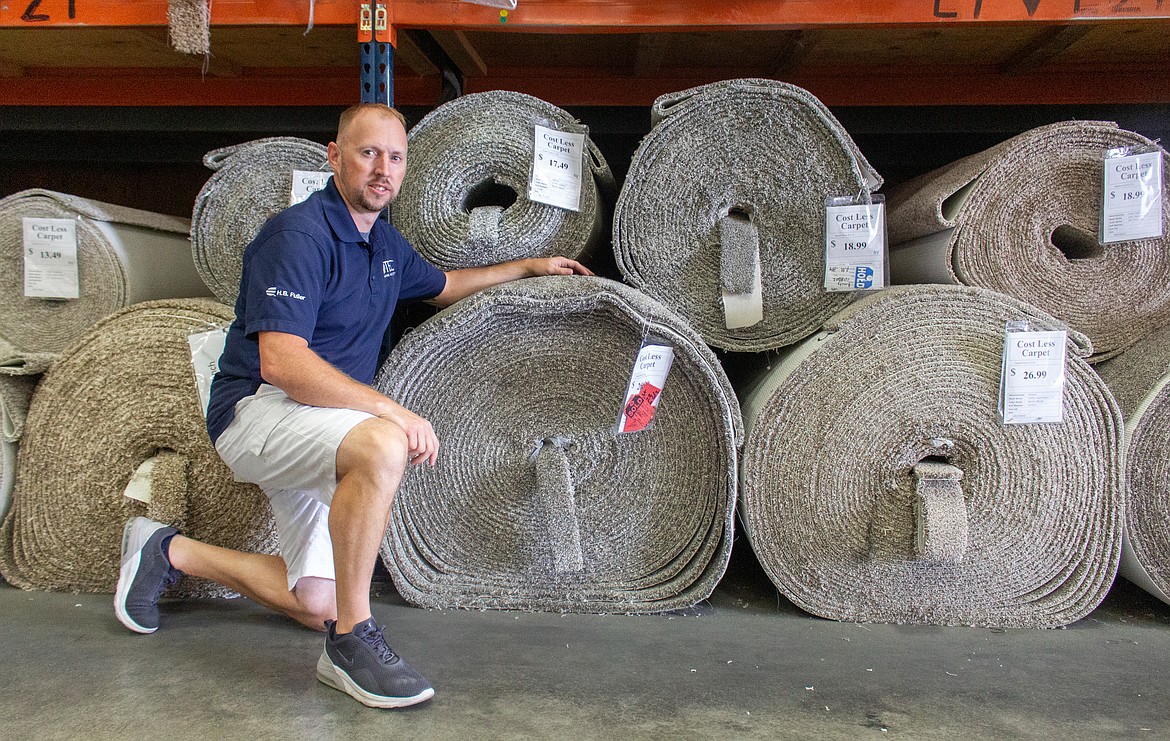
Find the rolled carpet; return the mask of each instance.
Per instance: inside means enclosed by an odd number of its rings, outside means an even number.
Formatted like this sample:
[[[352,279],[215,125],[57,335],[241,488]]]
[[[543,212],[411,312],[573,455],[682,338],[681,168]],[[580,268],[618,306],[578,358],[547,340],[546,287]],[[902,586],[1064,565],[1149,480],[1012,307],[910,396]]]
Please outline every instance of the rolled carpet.
[[[188,220],[119,206],[42,189],[30,189],[0,199],[0,256],[8,268],[0,271],[0,336],[8,353],[61,353],[99,320],[120,309],[137,302],[165,298],[206,296],[210,294],[193,266],[188,239]],[[75,224],[77,251],[78,297],[73,299],[50,299],[25,296],[24,222],[25,218],[68,219]]]
[[[663,611],[690,606],[708,596],[727,567],[732,541],[737,452],[742,432],[737,402],[713,354],[679,317],[639,292],[602,278],[546,277],[518,281],[484,291],[441,312],[404,337],[380,371],[374,385],[432,423],[441,442],[436,466],[412,466],[395,500],[382,557],[402,597],[419,606],[614,613]],[[615,425],[641,344],[646,337],[674,347],[674,360],[651,428],[616,434]]]
[[[1042,126],[895,188],[887,197],[893,283],[956,283],[989,288],[1021,299],[1064,321],[1090,338],[1095,352],[1091,363],[1116,355],[1144,335],[1170,321],[1170,179],[1163,179],[1163,237],[1102,245],[1098,240],[1105,150],[1125,146],[1155,146],[1152,141],[1109,122],[1075,121]],[[1163,171],[1170,170],[1163,150]]]
[[[12,505],[0,531],[0,571],[9,582],[22,588],[82,592],[113,592],[118,577],[122,525],[133,515],[144,515],[179,527],[183,533],[205,542],[246,551],[273,552],[275,535],[267,500],[257,487],[236,482],[213,448],[205,430],[187,338],[189,334],[231,322],[231,309],[210,300],[171,300],[139,304],[103,320],[55,362],[34,395],[21,445]],[[173,589],[172,594],[225,595],[223,588],[185,577]],[[148,504],[125,496],[130,479],[146,475],[149,468]]]
[[[482,266],[517,259],[560,255],[587,260],[607,237],[609,224],[602,193],[616,190],[611,172],[601,152],[589,138],[587,128],[562,109],[532,96],[508,91],[492,91],[461,96],[434,109],[409,131],[409,167],[392,214],[393,222],[425,259],[443,270]],[[529,187],[534,157],[534,137],[537,126],[586,135],[579,208],[575,211],[529,199]]]
[[[1123,513],[1123,457],[1121,414],[1108,389],[1083,358],[1091,351],[1084,336],[1070,332],[1063,394],[1064,418],[1061,424],[1001,425],[997,407],[1006,321],[1026,318],[1034,330],[1060,330],[1058,321],[1015,299],[983,289],[949,286],[906,286],[865,298],[826,323],[824,330],[792,349],[782,362],[759,375],[742,397],[747,435],[743,458],[740,514],[754,550],[771,581],[798,606],[817,615],[840,620],[983,626],[1055,627],[1084,617],[1105,597],[1118,568]]]
[[[1170,605],[1170,386],[1170,327],[1164,327],[1147,336],[1118,356],[1095,367],[1112,391],[1125,416],[1127,444],[1126,480],[1127,502],[1121,562],[1121,575]]]
[[[878,188],[882,181],[840,124],[820,101],[803,89],[773,80],[743,79],[705,85],[658,98],[652,109],[654,125],[635,153],[614,213],[613,244],[617,264],[627,281],[681,314],[711,345],[733,351],[763,351],[789,345],[815,332],[822,322],[849,302],[853,294],[825,292],[825,198],[854,195]],[[764,318],[750,326],[729,329],[721,293],[747,294],[758,270]]]
[[[271,137],[214,150],[205,155],[203,164],[215,171],[196,197],[190,230],[195,264],[200,275],[217,298],[225,304],[234,305],[239,290],[243,251],[268,219],[290,205],[294,170],[317,172],[331,171],[325,146],[308,140],[291,137]]]

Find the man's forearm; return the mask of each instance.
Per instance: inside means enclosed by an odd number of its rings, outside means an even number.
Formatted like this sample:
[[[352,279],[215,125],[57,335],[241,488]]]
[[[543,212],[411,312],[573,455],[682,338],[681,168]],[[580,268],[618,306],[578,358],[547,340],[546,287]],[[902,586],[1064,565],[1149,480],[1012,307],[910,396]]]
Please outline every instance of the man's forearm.
[[[294,401],[311,406],[354,409],[385,417],[401,409],[400,405],[374,389],[349,377],[324,360],[306,345],[303,339],[295,336],[264,332],[260,334],[261,352],[261,374],[266,382],[281,389]]]
[[[444,290],[429,302],[440,307],[447,307],[466,297],[485,289],[504,283],[523,278],[550,275],[590,275],[594,274],[577,261],[562,257],[532,258],[506,262],[490,266],[449,271],[445,273],[447,280]]]

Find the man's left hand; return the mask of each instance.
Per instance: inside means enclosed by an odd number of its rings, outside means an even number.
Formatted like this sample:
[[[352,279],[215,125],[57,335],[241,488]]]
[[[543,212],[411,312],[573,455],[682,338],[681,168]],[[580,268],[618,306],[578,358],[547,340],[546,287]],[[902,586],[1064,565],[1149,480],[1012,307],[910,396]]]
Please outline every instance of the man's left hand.
[[[532,258],[524,261],[526,270],[530,278],[549,275],[582,275],[591,276],[595,274],[576,260],[558,256],[549,258]]]

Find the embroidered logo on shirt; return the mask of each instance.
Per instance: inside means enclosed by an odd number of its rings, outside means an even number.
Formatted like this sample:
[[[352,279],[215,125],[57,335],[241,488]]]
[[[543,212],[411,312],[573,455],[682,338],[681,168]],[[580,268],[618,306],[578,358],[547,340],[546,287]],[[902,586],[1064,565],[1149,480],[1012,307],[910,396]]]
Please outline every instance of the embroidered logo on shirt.
[[[393,259],[383,260],[382,266],[384,279],[394,276],[396,272]]]
[[[283,289],[279,289],[275,287],[268,287],[265,292],[267,296],[274,297],[287,297],[302,301],[305,301],[305,296],[295,292]]]

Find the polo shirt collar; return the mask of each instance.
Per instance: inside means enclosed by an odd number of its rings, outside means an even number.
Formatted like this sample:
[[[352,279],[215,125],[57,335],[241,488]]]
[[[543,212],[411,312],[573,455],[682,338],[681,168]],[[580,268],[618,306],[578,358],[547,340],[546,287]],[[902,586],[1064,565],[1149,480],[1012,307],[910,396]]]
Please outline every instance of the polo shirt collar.
[[[338,240],[351,243],[362,243],[366,241],[359,232],[347,207],[335,183],[335,177],[330,177],[325,186],[321,191],[322,206],[326,220]],[[371,232],[371,242],[373,237]]]

